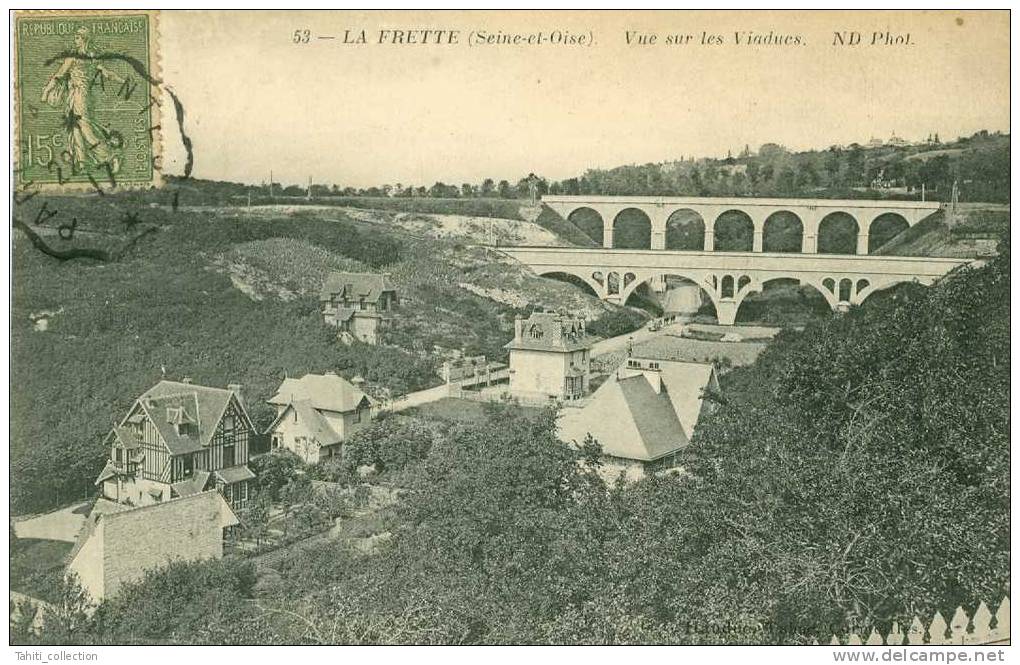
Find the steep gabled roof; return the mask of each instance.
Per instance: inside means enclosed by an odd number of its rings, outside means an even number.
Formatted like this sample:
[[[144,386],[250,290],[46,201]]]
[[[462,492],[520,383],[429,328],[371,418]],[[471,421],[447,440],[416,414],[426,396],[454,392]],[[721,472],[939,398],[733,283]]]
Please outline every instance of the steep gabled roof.
[[[709,386],[717,390],[717,380],[712,365],[667,361],[655,361],[659,367],[658,374],[662,388],[657,392],[654,386],[655,374],[623,369],[605,381],[582,408],[565,407],[557,423],[561,440],[581,444],[589,433],[600,443],[605,454],[626,459],[653,461],[687,446],[700,416],[704,389]]]
[[[164,380],[144,393],[138,400],[138,404],[156,428],[172,454],[183,454],[200,450],[209,445],[214,433],[233,398],[246,426],[254,430],[243,404],[232,390]],[[177,424],[186,426],[182,433],[178,433]]]
[[[361,406],[370,406],[371,402],[363,392],[345,379],[333,373],[321,374],[307,374],[300,379],[286,378],[274,396],[268,400],[269,404],[282,406],[306,400],[312,409],[340,412],[350,412]]]
[[[718,379],[713,365],[706,363],[671,361],[660,361],[662,380],[674,409],[688,439],[693,436],[694,428],[700,418],[705,390],[719,391]]]
[[[329,300],[334,296],[341,296],[349,300],[358,300],[362,298],[369,302],[376,302],[382,297],[383,293],[395,291],[386,274],[370,273],[331,272],[327,277],[320,292],[320,300]]]

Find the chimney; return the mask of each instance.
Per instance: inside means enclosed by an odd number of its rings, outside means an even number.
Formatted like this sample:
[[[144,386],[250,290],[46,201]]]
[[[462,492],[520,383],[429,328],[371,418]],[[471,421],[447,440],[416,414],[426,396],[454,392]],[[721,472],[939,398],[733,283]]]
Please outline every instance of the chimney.
[[[524,319],[519,315],[515,316],[514,329],[514,337],[515,341],[521,341],[523,334],[523,327]]]
[[[359,387],[365,383],[365,379],[360,376],[354,376],[351,380],[351,382],[354,386]]]
[[[181,379],[181,383],[187,384],[191,384],[192,383],[192,379],[190,376],[186,376]]]

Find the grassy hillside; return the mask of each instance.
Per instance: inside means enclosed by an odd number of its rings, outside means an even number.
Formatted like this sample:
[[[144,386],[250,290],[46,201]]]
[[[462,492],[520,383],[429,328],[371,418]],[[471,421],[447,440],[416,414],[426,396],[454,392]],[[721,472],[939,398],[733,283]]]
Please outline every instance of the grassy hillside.
[[[262,404],[284,377],[329,370],[365,377],[373,391],[407,392],[437,384],[436,367],[452,350],[502,356],[516,316],[537,307],[566,307],[595,319],[615,309],[569,285],[539,278],[502,256],[464,243],[384,232],[335,208],[325,215],[312,210],[249,217],[224,210],[138,206],[140,195],[35,199],[17,208],[18,219],[32,221],[44,208],[60,214],[37,231],[53,247],[122,247],[127,211],[139,216],[131,230],[142,237],[117,261],[57,260],[42,253],[16,231],[13,252],[12,395],[11,494],[15,512],[36,511],[88,493],[102,463],[101,439],[134,398],[160,378],[190,376],[195,382],[218,386],[241,382],[257,422],[265,424],[270,414]],[[339,345],[319,317],[317,293],[323,275],[334,268],[391,272],[403,299],[400,316],[380,347]],[[73,217],[80,221],[72,240],[59,240],[55,226]]]
[[[553,416],[497,407],[458,423],[441,415],[438,428],[412,425],[400,417],[379,425],[369,459],[396,458],[406,488],[391,511],[364,534],[387,532],[371,554],[362,554],[340,539],[321,539],[281,558],[263,584],[251,565],[238,559],[173,565],[128,588],[83,623],[71,641],[207,643],[603,644],[808,643],[864,626],[908,625],[912,617],[950,616],[955,606],[973,607],[1010,591],[1009,342],[1010,253],[1005,245],[1001,255],[981,268],[963,270],[934,287],[909,286],[898,301],[884,299],[777,338],[752,365],[729,372],[722,378],[722,398],[701,421],[682,462],[687,474],[652,477],[630,485],[607,486],[592,467],[598,463],[594,445],[578,452],[555,441]]]
[[[1009,209],[999,210],[971,209],[965,208],[959,212],[960,220],[952,229],[947,225],[944,211],[939,211],[899,234],[872,253],[879,255],[902,256],[923,256],[965,258],[977,256],[980,252],[970,234],[981,234],[996,238],[1009,228]]]

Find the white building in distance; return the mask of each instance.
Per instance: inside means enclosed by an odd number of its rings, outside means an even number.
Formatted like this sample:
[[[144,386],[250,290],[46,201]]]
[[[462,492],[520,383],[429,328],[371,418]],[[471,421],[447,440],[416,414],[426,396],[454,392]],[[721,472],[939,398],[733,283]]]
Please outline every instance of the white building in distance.
[[[515,337],[505,348],[509,348],[510,384],[510,396],[529,402],[557,400],[568,401],[580,399],[588,392],[590,368],[590,353],[593,339],[586,334],[584,319],[553,313],[535,312],[526,321],[518,317],[515,321]]]
[[[362,391],[344,378],[330,372],[323,375],[307,374],[300,379],[285,378],[276,394],[266,402],[275,407],[278,415],[268,429],[272,450],[283,448],[293,451],[307,463],[316,463],[322,459],[339,454],[344,440],[367,425],[371,420],[371,401]]]

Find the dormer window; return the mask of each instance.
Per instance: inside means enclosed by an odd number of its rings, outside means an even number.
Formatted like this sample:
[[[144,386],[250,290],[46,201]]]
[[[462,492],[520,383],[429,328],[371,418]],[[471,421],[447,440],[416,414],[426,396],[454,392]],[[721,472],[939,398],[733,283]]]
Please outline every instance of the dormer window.
[[[540,339],[543,337],[544,333],[541,327],[536,324],[531,326],[529,330],[529,336],[533,339]]]

